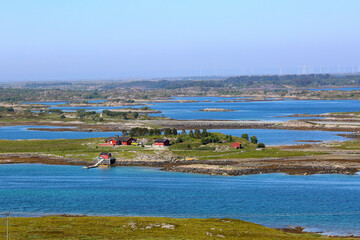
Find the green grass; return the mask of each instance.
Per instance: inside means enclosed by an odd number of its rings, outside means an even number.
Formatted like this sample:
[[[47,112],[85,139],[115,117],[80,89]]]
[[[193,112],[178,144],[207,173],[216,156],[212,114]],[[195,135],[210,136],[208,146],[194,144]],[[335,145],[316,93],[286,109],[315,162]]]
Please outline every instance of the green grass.
[[[352,150],[360,150],[360,140],[353,140],[351,141],[347,141],[338,143],[337,142],[333,148],[337,149]]]
[[[145,149],[141,147],[135,146],[120,146],[115,148],[113,147],[98,146],[98,143],[103,143],[105,138],[90,138],[88,139],[71,139],[49,140],[0,140],[0,153],[35,153],[52,154],[65,157],[72,157],[81,159],[91,161],[98,156],[100,152],[111,152],[117,157],[122,157],[128,159],[130,159],[137,156],[138,153],[146,153],[151,154],[155,151]]]
[[[85,239],[89,240],[94,239],[224,239],[254,239],[269,240],[277,239],[281,240],[304,239],[337,239],[335,238],[330,238],[316,234],[301,234],[287,233],[255,224],[233,219],[181,219],[167,218],[145,217],[72,217],[48,216],[47,217],[25,218],[10,218],[10,239],[17,239],[21,240],[28,239]],[[6,232],[6,218],[0,218],[0,234],[5,240]]]
[[[197,151],[199,150],[173,150],[173,152],[180,156],[187,156],[196,157],[201,160],[222,159],[234,159],[253,158],[276,157],[288,157],[295,156],[316,155],[325,154],[321,152],[315,152],[293,151],[282,151],[278,149],[272,148],[268,148],[261,151],[257,151],[253,149],[245,150],[245,152],[241,152],[243,149],[235,150],[232,149],[228,151],[221,152],[210,150],[204,151],[206,150]]]
[[[98,143],[104,142],[104,138],[90,138],[88,139],[71,139],[49,140],[0,140],[0,153],[35,153],[52,154],[65,157],[76,158],[91,161],[98,156],[99,152],[112,152],[115,157],[119,158],[130,159],[135,158],[139,153],[148,154],[153,154],[159,151],[138,146],[120,146],[116,147],[98,146]],[[299,156],[325,154],[321,152],[285,151],[274,148],[266,148],[261,151],[256,151],[256,146],[253,144],[244,144],[244,149],[231,149],[223,151],[217,151],[209,149],[201,150],[197,149],[187,150],[180,150],[175,147],[173,147],[167,150],[180,157],[194,157],[200,160],[223,159],[261,158],[266,157],[278,157]],[[225,144],[215,144],[218,146],[227,146],[231,143]],[[194,146],[198,147],[198,143],[194,143]]]

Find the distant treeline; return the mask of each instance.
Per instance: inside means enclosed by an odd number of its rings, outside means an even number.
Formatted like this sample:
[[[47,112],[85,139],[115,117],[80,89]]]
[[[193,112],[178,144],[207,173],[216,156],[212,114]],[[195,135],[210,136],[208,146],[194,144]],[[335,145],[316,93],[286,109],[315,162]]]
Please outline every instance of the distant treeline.
[[[0,101],[11,101],[9,102],[18,101],[37,101],[44,100],[42,101],[51,100],[67,100],[65,101],[80,99],[105,99],[108,97],[105,93],[97,91],[73,90],[48,89],[20,88],[0,88]]]
[[[231,87],[236,88],[257,88],[263,85],[271,85],[280,88],[285,88],[285,86],[300,87],[300,88],[309,87],[336,86],[360,86],[360,75],[342,75],[320,74],[309,74],[307,75],[275,75],[253,76],[246,76],[230,77],[224,80],[182,80],[172,81],[168,80],[152,81],[146,81],[122,82],[110,84],[106,87],[113,87],[128,88],[158,89],[174,89],[194,87],[205,88],[227,88]]]

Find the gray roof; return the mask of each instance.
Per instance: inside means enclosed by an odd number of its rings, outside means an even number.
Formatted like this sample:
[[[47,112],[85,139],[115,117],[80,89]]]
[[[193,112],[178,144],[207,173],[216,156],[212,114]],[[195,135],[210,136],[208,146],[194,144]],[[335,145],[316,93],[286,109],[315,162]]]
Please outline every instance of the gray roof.
[[[135,139],[134,138],[125,136],[120,136],[122,137],[108,137],[107,140],[109,140],[113,139],[119,141],[123,141],[121,142],[126,141],[127,141],[131,139]]]

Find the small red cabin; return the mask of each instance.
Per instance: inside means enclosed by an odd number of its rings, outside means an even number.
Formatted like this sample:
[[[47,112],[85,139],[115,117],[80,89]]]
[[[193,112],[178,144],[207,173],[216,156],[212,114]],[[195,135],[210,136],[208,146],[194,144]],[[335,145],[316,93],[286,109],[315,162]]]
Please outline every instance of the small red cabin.
[[[238,149],[241,148],[241,143],[237,142],[235,142],[231,144],[231,147],[234,148]]]
[[[154,141],[154,145],[159,147],[164,146],[170,146],[170,141],[167,139],[155,139]]]
[[[107,146],[124,145],[131,145],[131,143],[136,142],[136,139],[135,139],[131,137],[122,137],[116,136],[114,137],[109,137],[106,139],[104,144],[98,144],[101,146]]]
[[[101,154],[100,152],[99,158],[110,159],[111,157],[111,153],[107,152],[102,152]]]

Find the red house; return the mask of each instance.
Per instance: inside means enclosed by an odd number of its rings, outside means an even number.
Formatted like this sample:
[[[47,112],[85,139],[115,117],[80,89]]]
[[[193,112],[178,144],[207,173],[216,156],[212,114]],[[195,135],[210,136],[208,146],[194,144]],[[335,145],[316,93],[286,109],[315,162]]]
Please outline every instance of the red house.
[[[114,137],[109,137],[106,139],[104,144],[98,144],[101,146],[108,146],[125,145],[131,145],[131,143],[136,142],[136,139],[135,139],[131,137],[122,137],[116,136]]]
[[[235,142],[231,144],[232,149],[233,148],[240,149],[241,147],[241,143],[237,142]]]
[[[167,139],[155,139],[154,141],[154,145],[157,147],[171,146],[170,145],[170,141]]]

